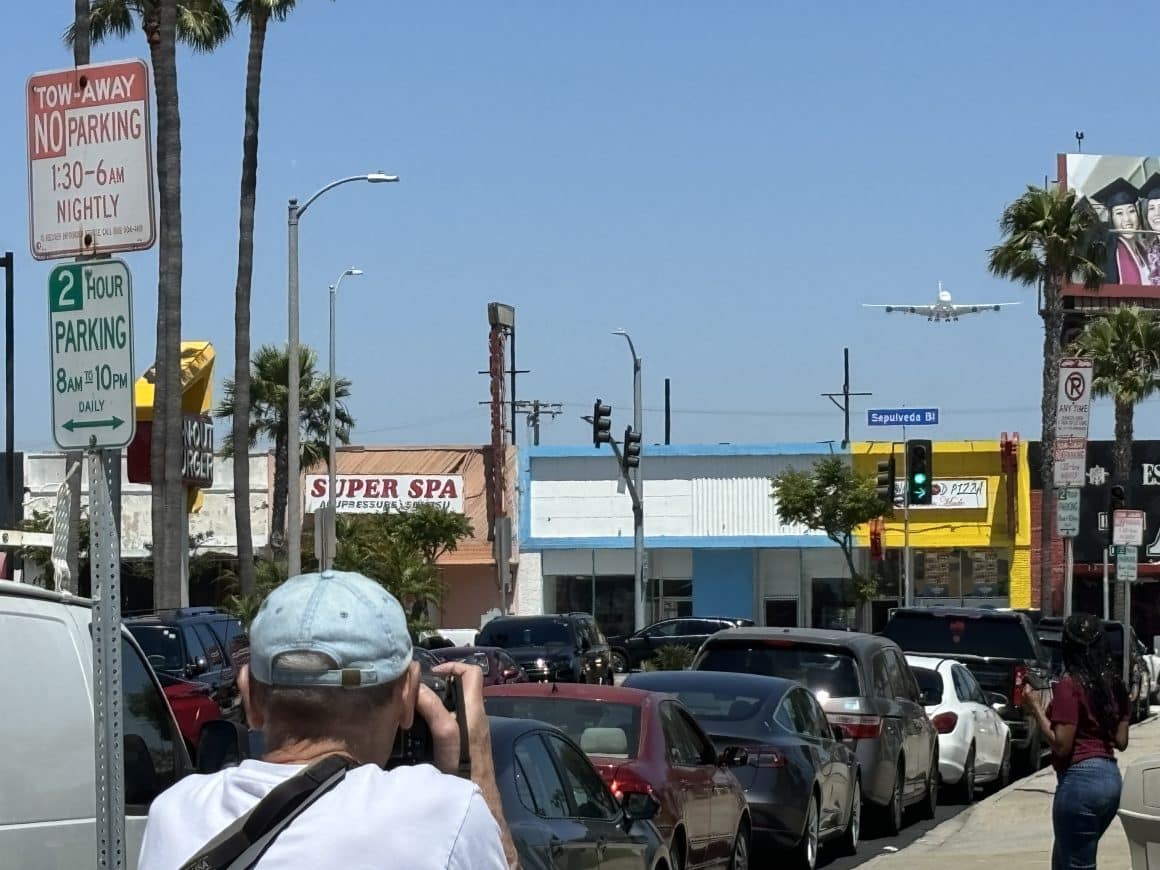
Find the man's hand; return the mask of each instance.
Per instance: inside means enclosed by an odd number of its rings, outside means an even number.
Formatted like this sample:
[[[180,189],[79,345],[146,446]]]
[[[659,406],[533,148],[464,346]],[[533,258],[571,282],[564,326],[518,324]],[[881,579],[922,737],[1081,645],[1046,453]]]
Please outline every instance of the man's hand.
[[[450,662],[436,666],[432,673],[445,679],[454,676],[460,684],[464,701],[464,714],[468,738],[469,751],[474,770],[478,763],[486,763],[490,769],[491,755],[490,731],[483,703],[483,673],[478,666],[462,662]],[[433,737],[435,766],[445,773],[457,774],[460,752],[460,724],[454,715],[445,708],[441,699],[425,685],[420,685],[416,711],[427,723]]]

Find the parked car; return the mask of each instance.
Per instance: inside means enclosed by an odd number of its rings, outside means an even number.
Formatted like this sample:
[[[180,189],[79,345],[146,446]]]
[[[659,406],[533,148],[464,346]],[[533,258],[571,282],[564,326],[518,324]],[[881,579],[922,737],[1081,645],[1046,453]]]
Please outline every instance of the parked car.
[[[1150,701],[1160,700],[1160,658],[1137,637],[1136,642],[1136,649],[1148,672],[1151,689]]]
[[[437,649],[432,651],[435,658],[441,662],[464,661],[477,665],[484,672],[484,685],[488,686],[527,682],[527,676],[506,651],[497,647],[460,646]]]
[[[508,652],[531,681],[551,682],[614,683],[608,643],[592,616],[584,612],[536,616],[507,616],[494,618],[485,625],[475,639],[475,646],[499,647]]]
[[[655,825],[650,821],[660,807],[655,797],[646,792],[629,790],[616,798],[577,745],[557,729],[542,722],[492,717],[490,722],[495,771],[504,813],[523,868],[530,870],[620,870],[669,870],[674,866]]]
[[[938,737],[922,706],[919,688],[898,646],[888,639],[855,632],[792,628],[747,628],[722,631],[705,642],[693,663],[693,669],[775,676],[796,681],[814,693],[832,725],[841,727],[845,743],[853,750],[860,764],[863,799],[889,833],[898,834],[904,823],[904,808],[918,804],[924,817],[932,818],[937,807],[939,779]]]
[[[540,720],[556,726],[580,745],[617,798],[631,790],[653,794],[661,805],[654,821],[678,868],[749,867],[750,821],[745,792],[736,776],[722,763],[717,749],[679,699],[626,687],[530,684],[495,686],[485,689],[485,707],[490,716]]]
[[[967,667],[984,691],[1001,695],[1007,701],[998,710],[1010,729],[1014,764],[1024,774],[1039,769],[1050,750],[1034,717],[1022,708],[1024,692],[1037,692],[1045,708],[1051,700],[1051,661],[1038,639],[1028,616],[1020,612],[990,610],[979,608],[933,607],[929,608],[900,608],[894,611],[882,632],[908,653],[954,659]]]
[[[198,681],[187,680],[162,673],[156,673],[185,742],[190,757],[196,761],[198,747],[202,730],[206,723],[222,718],[221,709],[212,697],[213,691],[209,685]]]
[[[967,804],[974,800],[977,785],[992,783],[1000,789],[1009,784],[1011,772],[1011,741],[1009,727],[995,709],[1008,701],[1003,696],[985,693],[965,666],[955,660],[911,655],[906,655],[907,660],[922,692],[925,709],[939,736],[939,765],[943,785],[954,786],[961,800]]]
[[[657,650],[667,646],[684,646],[695,652],[707,638],[718,631],[729,628],[751,626],[755,623],[749,619],[717,617],[678,617],[659,621],[631,635],[608,637],[612,660],[613,670],[617,673],[623,673],[640,668],[644,662],[652,660]]]
[[[91,620],[91,601],[21,583],[0,581],[0,683],[9,687],[26,686],[25,702],[8,704],[0,722],[0,783],[0,864],[22,868],[95,866],[96,834],[94,817],[95,763]],[[121,643],[125,806],[125,866],[135,866],[150,804],[157,795],[192,770],[185,743],[163,691],[138,644],[126,630]]]
[[[791,680],[757,675],[702,671],[658,671],[629,675],[624,685],[677,696],[704,729],[744,787],[752,814],[755,855],[772,848],[792,851],[793,864],[811,870],[816,867],[821,842],[840,839],[841,851],[852,855],[857,849],[861,829],[862,785],[857,758],[831,724],[812,693]]]
[[[1149,715],[1153,690],[1151,666],[1144,656],[1146,650],[1136,637],[1133,629],[1129,628],[1128,648],[1131,656],[1127,686],[1133,703],[1132,718],[1135,722],[1141,721]],[[1064,618],[1060,617],[1043,618],[1036,628],[1039,640],[1049,655],[1055,675],[1063,675],[1063,665],[1061,649]],[[1125,632],[1123,622],[1104,620],[1105,646],[1113,668],[1122,676],[1124,672]]]
[[[203,682],[211,687],[214,698],[227,715],[240,715],[240,704],[234,667],[229,653],[234,638],[244,633],[240,620],[225,612],[211,607],[190,607],[125,618],[124,623],[141,646],[155,671],[176,677]]]

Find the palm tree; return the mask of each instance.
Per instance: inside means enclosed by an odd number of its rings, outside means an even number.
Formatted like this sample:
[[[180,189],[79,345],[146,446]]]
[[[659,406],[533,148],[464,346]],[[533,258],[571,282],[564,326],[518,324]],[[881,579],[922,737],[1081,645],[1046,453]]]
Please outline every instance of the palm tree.
[[[159,608],[182,605],[181,566],[185,542],[172,539],[173,530],[182,529],[181,514],[186,508],[181,475],[182,445],[178,436],[181,419],[180,347],[181,335],[181,286],[182,270],[180,124],[175,46],[179,40],[199,52],[209,52],[228,37],[232,29],[229,14],[221,0],[91,0],[87,36],[93,45],[112,37],[127,37],[137,19],[149,45],[157,110],[157,171],[159,194],[159,266],[155,401],[151,448],[153,558],[156,578],[155,603]],[[75,19],[64,35],[68,44],[85,40]]]
[[[1112,398],[1114,406],[1115,431],[1113,480],[1122,484],[1129,484],[1135,406],[1160,390],[1160,323],[1157,319],[1157,312],[1133,307],[1120,307],[1090,320],[1073,346],[1075,352],[1094,360],[1092,391],[1095,397]],[[1123,596],[1118,596],[1115,619],[1123,620]]]
[[[259,134],[261,77],[267,28],[270,19],[283,20],[295,6],[295,0],[239,0],[235,8],[236,19],[249,21],[250,29],[244,102],[245,113],[240,200],[238,261],[235,295],[235,357],[234,372],[235,400],[232,427],[236,431],[247,429],[250,403],[250,331],[255,212]],[[253,595],[256,581],[249,502],[248,462],[234,463],[233,480],[239,579],[243,596]]]
[[[1063,290],[1065,283],[1075,280],[1092,289],[1099,288],[1104,278],[1105,247],[1094,212],[1078,204],[1075,192],[1029,186],[1024,194],[1006,207],[999,222],[1003,242],[988,251],[988,268],[992,274],[1029,286],[1042,287],[1044,325],[1042,415],[1042,451],[1041,474],[1042,485],[1041,572],[1041,610],[1048,616],[1053,609],[1051,566],[1048,557],[1052,531],[1055,419],[1063,322]]]
[[[247,445],[252,448],[260,440],[273,441],[275,454],[275,480],[271,540],[279,547],[284,536],[288,486],[288,353],[286,348],[263,344],[254,355],[250,375],[251,391],[248,409]],[[300,441],[301,467],[309,468],[325,461],[328,455],[329,395],[330,379],[316,370],[317,355],[312,348],[300,346]],[[338,401],[336,407],[336,436],[339,443],[348,444],[354,422],[344,402]],[[227,379],[224,384],[224,396],[214,414],[220,419],[233,418],[237,402],[234,379]],[[351,381],[339,377],[335,384],[336,399],[349,398]],[[232,457],[237,450],[236,437],[233,432],[223,440],[222,453]]]

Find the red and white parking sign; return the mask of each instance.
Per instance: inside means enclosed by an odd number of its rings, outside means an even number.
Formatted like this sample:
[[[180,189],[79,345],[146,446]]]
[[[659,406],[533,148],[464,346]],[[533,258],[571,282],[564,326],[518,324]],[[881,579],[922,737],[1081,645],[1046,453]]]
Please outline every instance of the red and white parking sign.
[[[32,256],[39,260],[149,249],[155,242],[155,214],[150,105],[149,68],[143,60],[133,59],[35,74],[28,79],[26,90],[30,245]]]

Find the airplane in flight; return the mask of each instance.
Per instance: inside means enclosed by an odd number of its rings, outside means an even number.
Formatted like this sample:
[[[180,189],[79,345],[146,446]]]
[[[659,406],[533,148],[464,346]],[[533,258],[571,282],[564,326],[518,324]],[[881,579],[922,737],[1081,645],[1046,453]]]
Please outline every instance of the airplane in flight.
[[[987,311],[999,311],[1002,307],[1023,304],[1019,302],[954,304],[951,293],[943,288],[941,280],[938,284],[937,301],[933,304],[863,304],[863,308],[884,308],[886,313],[898,312],[924,316],[931,322],[945,322],[958,321],[960,316]]]

